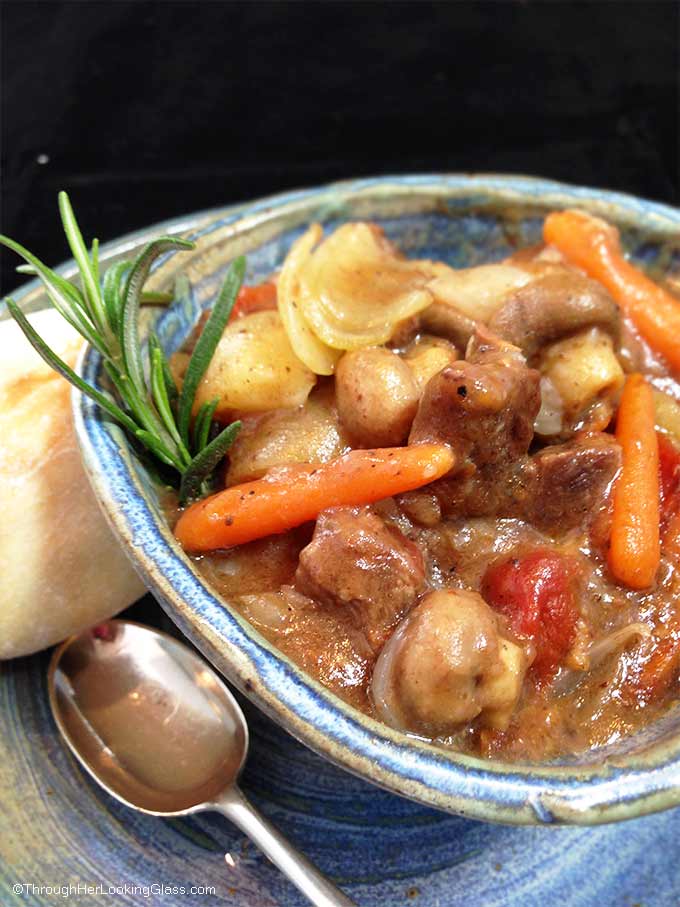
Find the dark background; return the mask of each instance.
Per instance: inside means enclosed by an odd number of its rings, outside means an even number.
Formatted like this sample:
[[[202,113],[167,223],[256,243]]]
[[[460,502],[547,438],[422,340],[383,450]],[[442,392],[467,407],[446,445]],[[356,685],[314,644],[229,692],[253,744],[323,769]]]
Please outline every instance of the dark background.
[[[476,170],[521,172],[628,191],[676,205],[680,203],[680,4],[672,0],[637,2],[334,2],[6,2],[2,3],[2,229],[54,264],[67,256],[55,205],[58,188],[69,190],[86,236],[96,233],[102,241],[168,217],[337,178],[392,172]],[[2,254],[0,276],[5,293],[19,283],[11,255]]]

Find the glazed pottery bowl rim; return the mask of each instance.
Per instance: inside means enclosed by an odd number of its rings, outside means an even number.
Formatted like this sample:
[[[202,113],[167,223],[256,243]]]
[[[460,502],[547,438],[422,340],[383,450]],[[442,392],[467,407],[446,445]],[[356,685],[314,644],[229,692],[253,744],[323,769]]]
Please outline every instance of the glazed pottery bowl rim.
[[[222,605],[196,573],[147,504],[125,443],[118,458],[122,434],[101,419],[89,400],[74,393],[74,415],[83,458],[96,495],[140,573],[181,628],[219,669],[271,716],[306,744],[344,767],[388,789],[436,807],[475,818],[514,823],[593,823],[632,817],[680,803],[680,745],[658,747],[658,758],[623,757],[601,765],[516,765],[485,761],[438,749],[398,733],[348,708],[265,642],[256,630]],[[149,228],[108,246],[132,245],[156,233],[190,229],[199,236],[227,226],[238,236],[239,225],[257,216],[273,221],[292,206],[304,211],[324,197],[355,198],[362,193],[409,194],[441,193],[446,199],[479,195],[506,205],[518,204],[587,205],[605,213],[609,210],[652,235],[680,228],[680,212],[669,207],[620,194],[526,177],[488,175],[472,176],[451,174],[364,179],[279,195],[244,205],[208,212]],[[88,380],[96,379],[100,365],[98,355],[88,349],[79,366]]]

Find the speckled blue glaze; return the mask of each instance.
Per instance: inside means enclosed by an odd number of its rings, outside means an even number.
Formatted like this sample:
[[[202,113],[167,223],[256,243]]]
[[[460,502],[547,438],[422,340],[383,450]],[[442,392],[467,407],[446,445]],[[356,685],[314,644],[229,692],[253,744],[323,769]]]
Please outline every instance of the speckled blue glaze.
[[[159,512],[154,486],[118,429],[110,425],[86,398],[74,396],[77,428],[85,461],[97,495],[138,570],[181,629],[236,686],[299,739],[342,766],[396,792],[452,812],[495,821],[522,823],[593,823],[631,817],[680,803],[680,711],[644,734],[596,754],[550,766],[509,766],[442,751],[394,732],[345,706],[272,648],[251,626],[211,593],[172,538]],[[248,281],[262,279],[281,262],[292,241],[309,222],[317,219],[330,229],[345,219],[369,218],[378,221],[406,253],[445,259],[457,265],[500,258],[516,247],[539,240],[542,215],[550,208],[581,205],[618,223],[631,252],[652,265],[656,259],[677,268],[680,211],[626,196],[518,177],[414,176],[357,181],[265,199],[244,207],[202,217],[200,227],[188,234],[199,243],[196,253],[167,257],[156,278],[184,266],[193,284],[193,295],[160,316],[156,327],[168,351],[177,349],[189,332],[201,308],[212,302],[229,259],[244,251],[248,254]],[[100,357],[90,351],[82,363],[83,376],[96,384],[102,379]]]

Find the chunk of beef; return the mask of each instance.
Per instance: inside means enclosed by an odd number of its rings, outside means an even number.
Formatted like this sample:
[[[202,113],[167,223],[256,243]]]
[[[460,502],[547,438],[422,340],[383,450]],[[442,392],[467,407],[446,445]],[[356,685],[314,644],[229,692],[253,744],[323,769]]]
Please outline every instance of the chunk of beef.
[[[586,524],[605,500],[606,493],[620,466],[620,446],[614,438],[604,433],[594,433],[588,437],[546,448],[531,457],[523,457],[501,475],[495,483],[480,474],[442,479],[431,487],[439,499],[442,511],[448,517],[461,516],[470,517],[491,516],[520,518],[547,532],[565,531]]]
[[[520,517],[543,529],[571,528],[580,524],[597,505],[620,465],[620,448],[612,437],[599,433],[558,446],[546,448],[531,458],[527,454],[533,435],[533,423],[540,404],[539,377],[535,370],[528,368],[520,351],[490,334],[487,330],[478,328],[468,346],[468,361],[453,364],[434,377],[427,385],[411,432],[410,441],[443,441],[451,445],[457,456],[457,465],[452,473],[429,488],[437,495],[444,516],[497,516]]]
[[[485,469],[469,474],[461,473],[448,476],[428,486],[437,496],[442,514],[447,518],[471,518],[493,516],[514,516],[524,512],[524,508],[534,489],[534,479],[532,471],[526,469],[531,460],[526,455],[515,462],[509,463],[494,473],[492,468]]]
[[[619,336],[620,324],[619,309],[607,291],[598,282],[565,268],[547,273],[510,294],[502,306],[489,321],[489,329],[520,349],[530,359],[545,343],[587,327],[601,326],[617,341]]]
[[[524,495],[524,465],[533,434],[533,422],[540,406],[539,373],[528,367],[520,351],[495,337],[483,328],[477,328],[468,346],[467,361],[457,362],[444,369],[427,383],[410,435],[409,443],[435,441],[448,443],[456,453],[457,464],[452,473],[432,486],[445,515],[462,514],[473,516],[489,515],[508,508]]]
[[[583,523],[603,499],[606,491],[620,467],[621,453],[619,444],[612,436],[594,432],[591,436],[543,449],[531,458],[527,468],[527,486],[529,490],[524,500],[518,508],[518,514],[542,530],[565,530],[573,528]]]
[[[497,470],[526,454],[533,436],[533,422],[540,406],[539,373],[528,368],[520,351],[495,337],[483,328],[478,328],[468,345],[467,361],[457,362],[443,369],[428,382],[411,430],[409,443],[431,441],[448,443],[457,455],[458,469],[467,472],[489,468]]]
[[[368,508],[358,508],[336,508],[320,513],[312,540],[301,552],[295,582],[298,590],[326,607],[347,609],[355,626],[361,631],[372,649],[376,652],[385,641],[390,631],[413,605],[424,582],[424,567],[419,549],[395,527],[389,526]]]

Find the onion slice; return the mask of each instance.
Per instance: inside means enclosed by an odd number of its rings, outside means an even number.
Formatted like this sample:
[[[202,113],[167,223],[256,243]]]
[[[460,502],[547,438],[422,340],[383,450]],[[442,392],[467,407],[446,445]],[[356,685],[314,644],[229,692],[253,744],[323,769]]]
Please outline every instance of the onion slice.
[[[323,343],[314,333],[303,315],[301,301],[301,277],[312,250],[322,237],[322,229],[318,224],[314,224],[293,244],[286,258],[277,283],[278,310],[289,340],[295,354],[310,370],[319,375],[332,375],[340,353]]]

